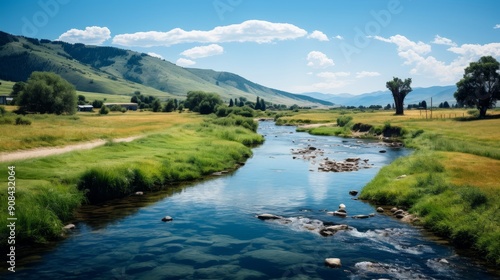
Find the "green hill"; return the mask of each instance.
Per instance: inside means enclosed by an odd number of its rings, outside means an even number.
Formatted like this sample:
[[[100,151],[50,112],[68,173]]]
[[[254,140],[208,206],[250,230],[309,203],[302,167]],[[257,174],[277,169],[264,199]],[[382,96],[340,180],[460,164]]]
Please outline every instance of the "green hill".
[[[296,104],[304,106],[334,105],[330,102],[321,100],[306,96],[294,94],[269,88],[252,82],[232,73],[201,69],[193,69],[180,67],[170,62],[153,57],[146,54],[112,47],[92,46],[81,44],[71,44],[58,41],[42,40],[11,35],[0,31],[0,79],[10,81],[26,81],[33,71],[49,71],[57,73],[74,85],[78,91],[122,95],[132,95],[134,91],[139,91],[144,94],[165,98],[184,98],[188,91],[199,90],[218,93],[224,100],[239,97],[244,97],[252,101],[258,96],[272,103],[289,105]]]

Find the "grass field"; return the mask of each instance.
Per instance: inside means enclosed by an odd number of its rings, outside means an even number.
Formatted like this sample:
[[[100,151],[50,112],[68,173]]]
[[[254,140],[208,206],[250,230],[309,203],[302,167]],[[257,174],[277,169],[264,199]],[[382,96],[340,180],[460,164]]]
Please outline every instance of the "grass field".
[[[379,128],[387,125],[400,127],[405,134],[396,139],[417,150],[409,156],[398,159],[390,165],[383,168],[371,182],[362,191],[359,197],[383,205],[393,205],[405,208],[420,217],[423,225],[438,234],[448,238],[458,247],[476,249],[481,257],[500,265],[500,182],[498,178],[500,167],[500,110],[489,110],[489,119],[477,120],[468,117],[466,110],[449,110],[443,109],[433,111],[433,119],[425,119],[425,113],[417,110],[406,110],[404,116],[394,116],[393,112],[383,111],[361,112],[341,110],[300,112],[296,114],[282,117],[277,121],[284,124],[292,124],[331,123],[323,127],[299,128],[299,130],[321,135],[342,135],[348,137],[363,137],[350,129],[354,123],[368,124]],[[353,121],[344,127],[331,126],[341,116],[351,116]],[[401,175],[408,175],[403,179],[396,179]]]
[[[13,131],[10,135],[3,139],[11,139],[12,143],[25,142],[28,137],[33,140],[29,143],[34,147],[44,146],[41,136],[52,135],[53,139],[49,144],[66,144],[70,142],[102,138],[110,139],[117,137],[132,135],[144,135],[144,137],[128,143],[115,143],[111,141],[106,145],[90,150],[79,151],[36,159],[0,163],[0,170],[4,170],[6,175],[9,166],[15,166],[16,198],[17,240],[40,242],[60,237],[64,223],[70,221],[74,210],[87,200],[92,203],[125,196],[137,191],[153,191],[183,181],[198,179],[217,171],[231,170],[251,155],[251,146],[262,142],[264,138],[253,131],[238,125],[247,122],[253,122],[252,118],[229,117],[224,121],[210,117],[187,113],[126,112],[100,116],[93,114],[79,114],[75,116],[34,116],[30,126],[22,127],[6,124],[1,125],[3,131]],[[7,176],[0,176],[0,201],[7,206]],[[0,244],[7,244],[8,228],[0,228]],[[0,219],[6,220],[8,211],[0,211]]]

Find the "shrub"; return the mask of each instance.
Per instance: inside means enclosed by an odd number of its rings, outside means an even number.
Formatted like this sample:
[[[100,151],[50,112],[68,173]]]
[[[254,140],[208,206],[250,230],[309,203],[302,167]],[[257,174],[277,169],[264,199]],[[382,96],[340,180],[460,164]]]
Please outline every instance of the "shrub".
[[[341,127],[344,127],[345,126],[353,119],[352,116],[349,116],[343,115],[337,118],[337,125]]]
[[[1,116],[5,115],[6,111],[6,110],[4,106],[0,106],[0,114]]]
[[[31,120],[28,119],[24,117],[17,117],[15,120],[15,124],[18,125],[31,125]]]
[[[372,130],[373,126],[368,124],[358,123],[356,123],[352,128],[353,131],[366,132]]]
[[[109,113],[110,111],[108,107],[106,106],[102,106],[99,111],[99,114],[104,115]]]

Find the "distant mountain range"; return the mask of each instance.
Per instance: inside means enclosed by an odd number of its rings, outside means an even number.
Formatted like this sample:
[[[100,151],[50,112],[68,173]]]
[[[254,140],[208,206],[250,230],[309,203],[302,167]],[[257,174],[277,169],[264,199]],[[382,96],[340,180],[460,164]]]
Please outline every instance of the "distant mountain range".
[[[295,94],[262,86],[233,73],[201,69],[187,68],[180,67],[170,62],[150,56],[146,54],[112,47],[92,46],[81,44],[71,44],[58,41],[42,40],[13,35],[0,31],[0,79],[11,81],[26,81],[33,71],[49,71],[57,73],[74,85],[80,91],[110,94],[132,95],[134,91],[163,98],[184,98],[188,91],[200,90],[219,94],[223,100],[244,97],[251,101],[255,101],[257,96],[275,104],[310,106],[332,106],[332,102],[305,95]]]
[[[360,95],[344,94],[326,94],[317,92],[303,93],[304,95],[323,100],[332,102],[336,105],[351,106],[363,106],[378,105],[385,106],[389,104],[393,105],[394,101],[391,93],[388,89],[387,91],[379,91],[361,94]],[[425,88],[413,88],[413,91],[408,94],[405,99],[405,107],[409,104],[417,104],[425,100],[428,106],[430,106],[432,97],[433,106],[437,106],[446,101],[451,105],[456,103],[456,100],[453,95],[457,89],[455,85],[451,85],[449,86],[437,86]]]

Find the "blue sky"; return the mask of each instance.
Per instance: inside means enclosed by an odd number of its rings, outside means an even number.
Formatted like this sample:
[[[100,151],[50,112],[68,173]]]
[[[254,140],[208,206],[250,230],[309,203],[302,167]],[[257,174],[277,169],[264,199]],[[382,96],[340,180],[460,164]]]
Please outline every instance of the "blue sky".
[[[47,39],[124,48],[149,53],[182,66],[233,72],[262,85],[295,93],[316,91],[326,93],[349,93],[356,94],[386,89],[384,84],[394,76],[413,79],[413,88],[455,84],[462,77],[465,66],[485,55],[491,55],[500,60],[500,0],[309,0],[152,0],[98,0],[2,0],[0,4],[0,30],[17,35]]]

